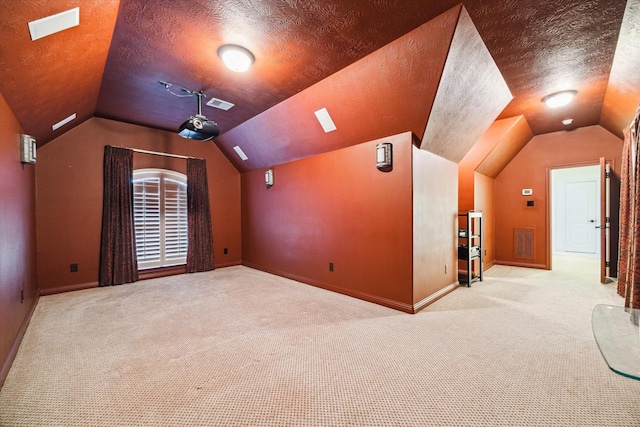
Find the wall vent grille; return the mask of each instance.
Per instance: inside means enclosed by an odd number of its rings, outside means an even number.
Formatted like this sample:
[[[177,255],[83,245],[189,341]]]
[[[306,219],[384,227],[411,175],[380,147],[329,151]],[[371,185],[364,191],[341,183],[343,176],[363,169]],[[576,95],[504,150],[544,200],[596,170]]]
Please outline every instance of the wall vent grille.
[[[514,258],[532,260],[534,259],[534,244],[535,230],[532,228],[514,228]]]

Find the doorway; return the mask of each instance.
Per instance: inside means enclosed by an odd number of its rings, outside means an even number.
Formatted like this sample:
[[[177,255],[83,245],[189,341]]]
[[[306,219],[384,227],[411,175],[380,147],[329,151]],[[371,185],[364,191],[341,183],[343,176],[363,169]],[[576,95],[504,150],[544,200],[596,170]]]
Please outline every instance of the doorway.
[[[594,276],[598,276],[601,255],[600,234],[599,227],[601,223],[601,181],[600,164],[583,166],[557,168],[551,170],[551,248],[553,269],[562,271],[576,267],[585,272],[592,272]]]

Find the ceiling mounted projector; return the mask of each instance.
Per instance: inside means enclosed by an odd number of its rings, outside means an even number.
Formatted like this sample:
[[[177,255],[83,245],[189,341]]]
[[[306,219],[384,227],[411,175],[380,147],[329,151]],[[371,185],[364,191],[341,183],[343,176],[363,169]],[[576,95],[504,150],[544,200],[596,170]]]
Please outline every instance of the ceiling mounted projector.
[[[188,139],[205,141],[213,138],[219,135],[219,130],[218,126],[215,122],[208,120],[205,116],[199,115],[192,116],[179,127],[179,135]]]
[[[207,119],[202,113],[202,98],[206,95],[201,91],[197,92],[182,88],[183,90],[192,95],[197,96],[198,112],[196,115],[192,116],[179,127],[179,135],[187,139],[206,141],[211,139],[219,135],[219,129],[217,124],[213,121]]]

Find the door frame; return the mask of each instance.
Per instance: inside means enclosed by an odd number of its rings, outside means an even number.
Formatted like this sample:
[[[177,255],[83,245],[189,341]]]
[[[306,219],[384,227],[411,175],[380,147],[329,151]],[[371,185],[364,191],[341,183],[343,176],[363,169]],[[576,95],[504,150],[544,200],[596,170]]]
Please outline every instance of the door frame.
[[[552,223],[552,203],[551,196],[552,192],[551,185],[551,174],[553,169],[559,169],[580,167],[587,166],[602,165],[600,158],[589,161],[555,164],[546,166],[546,171],[545,184],[546,190],[545,194],[546,204],[546,218],[545,223],[546,231],[546,237],[545,248],[546,256],[545,269],[552,270],[552,231],[551,227]],[[608,159],[604,158],[604,163],[609,165],[611,170],[615,170],[615,163],[613,159]],[[606,256],[605,251],[604,251],[601,250],[601,264]],[[601,193],[601,200],[603,196]]]

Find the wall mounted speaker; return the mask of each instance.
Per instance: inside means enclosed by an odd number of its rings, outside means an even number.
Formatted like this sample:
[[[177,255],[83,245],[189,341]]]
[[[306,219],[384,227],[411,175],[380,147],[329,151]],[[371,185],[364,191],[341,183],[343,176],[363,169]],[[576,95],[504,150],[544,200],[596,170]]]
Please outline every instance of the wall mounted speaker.
[[[266,187],[267,189],[271,188],[274,184],[274,177],[273,170],[271,169],[265,171],[265,181]]]
[[[20,159],[22,163],[35,164],[36,162],[36,140],[32,136],[24,134],[20,134]]]
[[[376,165],[379,170],[386,172],[391,171],[393,167],[392,160],[392,143],[381,143],[376,146]]]

